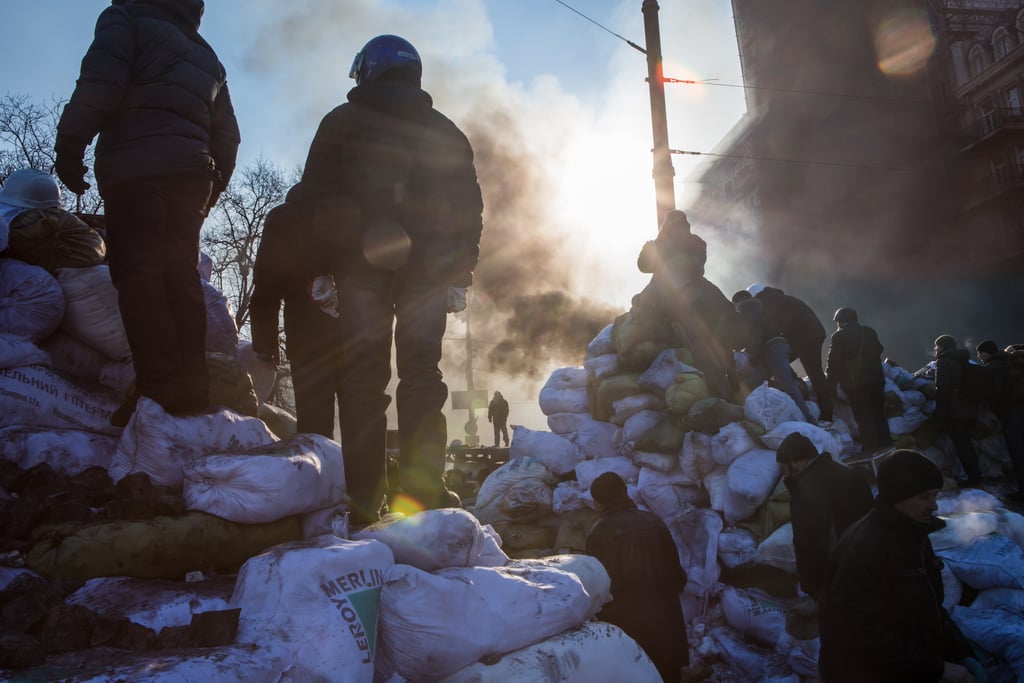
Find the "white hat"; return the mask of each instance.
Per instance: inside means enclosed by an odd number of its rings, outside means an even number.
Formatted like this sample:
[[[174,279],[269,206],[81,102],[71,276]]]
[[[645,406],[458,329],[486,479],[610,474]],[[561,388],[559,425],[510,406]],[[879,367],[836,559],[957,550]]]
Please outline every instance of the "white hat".
[[[754,283],[747,287],[747,291],[752,297],[756,297],[765,289],[765,285],[758,283]]]
[[[13,172],[6,180],[0,190],[0,202],[27,209],[40,208],[57,208],[60,204],[60,191],[56,181],[50,174],[31,168],[25,168]]]

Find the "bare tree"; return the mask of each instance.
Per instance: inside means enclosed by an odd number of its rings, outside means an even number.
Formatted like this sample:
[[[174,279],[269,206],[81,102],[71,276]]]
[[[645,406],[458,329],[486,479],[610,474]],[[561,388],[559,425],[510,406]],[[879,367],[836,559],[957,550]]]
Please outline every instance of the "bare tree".
[[[5,180],[13,171],[24,168],[33,168],[52,174],[55,158],[54,147],[58,123],[65,100],[54,98],[48,103],[37,103],[27,95],[6,94],[0,101],[0,180]],[[92,186],[84,195],[79,196],[64,189],[61,198],[62,207],[68,210],[90,214],[101,213],[102,201],[92,180]],[[86,153],[85,165],[92,169],[93,154],[91,146]]]
[[[239,330],[245,330],[249,321],[249,306],[253,289],[252,270],[265,219],[270,210],[282,203],[292,182],[287,179],[283,170],[261,156],[236,173],[207,220],[202,237],[202,248],[213,261],[211,282],[227,296],[235,311],[235,319]]]

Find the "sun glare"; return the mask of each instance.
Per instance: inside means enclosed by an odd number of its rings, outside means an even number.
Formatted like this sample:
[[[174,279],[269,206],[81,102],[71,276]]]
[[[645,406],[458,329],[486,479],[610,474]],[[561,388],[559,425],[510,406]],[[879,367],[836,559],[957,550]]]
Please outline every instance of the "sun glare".
[[[875,33],[875,45],[879,69],[885,74],[891,76],[911,76],[919,72],[927,63],[934,51],[936,44],[936,40],[925,13],[921,11],[903,11],[892,15],[880,23]]]

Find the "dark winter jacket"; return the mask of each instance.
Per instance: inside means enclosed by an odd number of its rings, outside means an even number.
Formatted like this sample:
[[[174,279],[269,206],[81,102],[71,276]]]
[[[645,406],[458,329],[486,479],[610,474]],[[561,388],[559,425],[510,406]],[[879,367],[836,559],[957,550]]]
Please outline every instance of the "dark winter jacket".
[[[930,527],[917,524],[890,506],[878,503],[875,509],[847,530],[829,560],[828,583],[819,613],[821,651],[819,665],[823,683],[938,683],[942,676],[945,661],[958,662],[973,655],[969,644],[944,609],[941,565],[928,538],[928,533],[946,525],[935,517]]]
[[[504,396],[492,398],[488,406],[488,420],[501,424],[507,420],[509,413],[509,405]]]
[[[128,180],[185,172],[209,172],[215,178],[214,195],[218,195],[233,174],[240,137],[226,82],[225,71],[211,47],[197,33],[203,6],[202,0],[132,0],[116,3],[99,16],[93,41],[82,62],[80,79],[58,123],[56,149],[59,154],[80,159],[93,138],[99,133],[95,157],[95,173],[100,189]]]
[[[940,418],[964,420],[974,420],[977,416],[978,404],[965,397],[962,392],[963,379],[970,356],[969,352],[965,349],[955,348],[941,351],[937,357],[935,378],[936,400],[934,415]]]
[[[669,227],[662,230],[655,240],[646,242],[639,255],[637,264],[640,272],[658,275],[669,275],[683,284],[688,283],[704,275],[707,253],[707,246],[704,240],[687,229]]]
[[[685,626],[678,596],[686,584],[686,574],[680,565],[677,548],[664,522],[654,514],[637,509],[632,502],[627,501],[608,506],[592,529],[586,541],[586,553],[597,558],[606,569],[611,580],[612,601],[603,607],[597,618],[616,625],[638,642],[659,668],[677,668],[689,664]]]
[[[832,387],[837,384],[845,390],[856,389],[874,385],[884,385],[884,375],[881,356],[884,349],[872,328],[855,323],[848,323],[833,333],[826,361],[826,375]]]
[[[797,567],[801,588],[819,602],[825,587],[828,557],[846,528],[873,509],[873,498],[870,487],[861,476],[834,460],[830,454],[824,453],[814,459],[801,473],[783,480],[790,494],[793,537]]]
[[[1007,348],[1006,392],[1008,401],[1016,407],[1024,406],[1024,345],[1014,345]]]
[[[988,405],[997,416],[1004,416],[1011,405],[1011,400],[1008,370],[1009,355],[1004,351],[996,351],[983,366],[987,372],[987,396],[984,402]]]
[[[766,286],[755,298],[763,305],[766,318],[779,329],[790,345],[794,358],[805,353],[816,353],[820,361],[821,347],[826,337],[826,330],[816,314],[805,302],[796,297],[785,294],[783,290]]]
[[[765,348],[770,344],[787,342],[778,327],[768,320],[761,302],[755,299],[746,299],[736,304],[736,308],[742,320],[744,337],[742,346],[750,356],[752,363],[763,363]]]
[[[438,283],[464,287],[472,284],[472,273],[477,263],[482,225],[482,199],[473,162],[473,153],[467,138],[450,120],[433,108],[430,95],[416,87],[400,83],[378,82],[357,86],[348,93],[348,102],[326,114],[311,145],[301,182],[292,189],[287,198],[312,212],[322,240],[335,252],[334,273],[344,273],[350,268],[371,268],[363,256],[362,242],[375,225],[397,220],[411,239],[411,249],[405,269],[410,275]],[[335,221],[327,215],[329,205],[340,198],[356,203],[359,219]]]

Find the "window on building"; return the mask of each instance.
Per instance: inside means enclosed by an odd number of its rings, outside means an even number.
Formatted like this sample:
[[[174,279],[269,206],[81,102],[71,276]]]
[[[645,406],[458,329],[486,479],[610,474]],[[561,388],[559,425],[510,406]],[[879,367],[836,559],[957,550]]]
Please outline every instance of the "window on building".
[[[1024,10],[1021,10],[1017,15],[1015,25],[1017,32],[1018,41],[1024,41]]]
[[[991,99],[986,99],[981,102],[979,106],[979,121],[980,129],[983,134],[995,130],[996,126],[996,115],[994,106]]]
[[[992,40],[992,44],[994,59],[998,61],[1007,55],[1013,47],[1008,29],[1004,27],[997,27],[993,33]]]
[[[1021,112],[1021,94],[1019,86],[1015,85],[1008,88],[1005,92],[1006,105],[1009,109],[1012,115],[1019,115]]]
[[[980,74],[986,68],[986,58],[983,47],[976,45],[971,48],[969,55],[969,69],[972,77]]]

